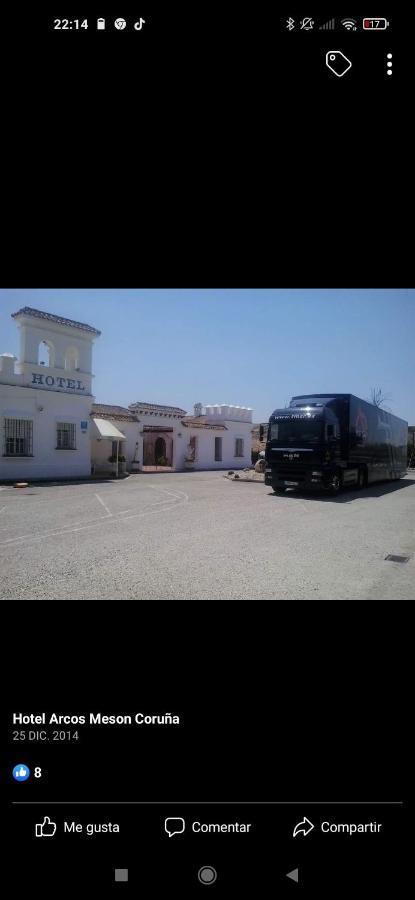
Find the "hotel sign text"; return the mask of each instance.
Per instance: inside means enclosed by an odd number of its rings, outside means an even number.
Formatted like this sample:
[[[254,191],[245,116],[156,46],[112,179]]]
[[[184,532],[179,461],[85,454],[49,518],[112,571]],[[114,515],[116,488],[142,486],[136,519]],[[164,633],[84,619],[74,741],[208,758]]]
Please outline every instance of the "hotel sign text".
[[[56,387],[73,390],[84,391],[85,388],[81,381],[73,379],[60,377],[54,377],[50,375],[44,376],[43,373],[32,373],[32,384],[42,385],[50,387]]]

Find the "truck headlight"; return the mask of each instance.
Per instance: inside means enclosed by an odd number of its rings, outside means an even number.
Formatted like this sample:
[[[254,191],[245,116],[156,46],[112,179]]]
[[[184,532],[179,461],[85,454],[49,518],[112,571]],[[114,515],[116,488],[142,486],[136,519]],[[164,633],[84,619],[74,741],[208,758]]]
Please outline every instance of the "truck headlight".
[[[322,471],[312,471],[312,476],[318,477],[322,477]]]

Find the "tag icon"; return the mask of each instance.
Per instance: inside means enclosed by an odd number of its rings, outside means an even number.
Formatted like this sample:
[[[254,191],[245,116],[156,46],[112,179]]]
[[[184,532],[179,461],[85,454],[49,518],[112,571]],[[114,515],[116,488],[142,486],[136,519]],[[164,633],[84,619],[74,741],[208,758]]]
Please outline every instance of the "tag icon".
[[[331,50],[326,53],[326,65],[337,77],[341,77],[349,71],[353,63],[339,50]]]

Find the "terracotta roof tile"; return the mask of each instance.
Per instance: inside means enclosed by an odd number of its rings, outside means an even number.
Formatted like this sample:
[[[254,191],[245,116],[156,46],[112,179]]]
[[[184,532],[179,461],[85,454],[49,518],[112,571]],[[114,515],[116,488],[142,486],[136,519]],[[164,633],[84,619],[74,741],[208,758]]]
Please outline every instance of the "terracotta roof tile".
[[[162,412],[166,411],[171,413],[175,413],[181,415],[185,415],[186,411],[180,408],[163,404],[164,405],[138,401],[129,405],[130,410],[140,409],[149,410],[153,410],[156,412]]]
[[[113,419],[127,420],[139,422],[139,420],[135,414],[129,409],[121,406],[104,404],[92,404],[92,409],[91,416]]]
[[[211,423],[206,415],[200,416],[187,416],[182,419],[182,424],[186,427],[199,428],[203,428],[217,430],[228,430],[226,426],[221,424],[215,424]]]
[[[32,308],[26,306],[11,315],[11,317],[16,318],[20,316],[26,316],[44,319],[59,324],[65,325],[87,331],[100,336],[100,331],[87,324],[78,322],[73,320]]]

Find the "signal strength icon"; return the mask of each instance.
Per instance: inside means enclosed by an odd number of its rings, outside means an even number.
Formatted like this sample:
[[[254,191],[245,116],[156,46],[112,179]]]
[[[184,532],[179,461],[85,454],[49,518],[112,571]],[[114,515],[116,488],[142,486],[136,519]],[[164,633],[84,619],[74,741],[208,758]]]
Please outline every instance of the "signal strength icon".
[[[341,22],[342,26],[348,30],[357,30],[356,28],[357,24],[356,20],[352,19],[343,19],[345,20],[341,20]]]
[[[332,18],[322,25],[321,25],[319,30],[334,30],[335,28],[335,20],[336,19]]]

